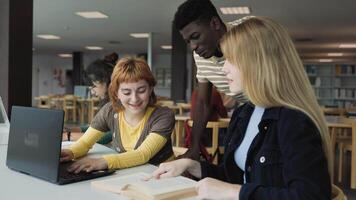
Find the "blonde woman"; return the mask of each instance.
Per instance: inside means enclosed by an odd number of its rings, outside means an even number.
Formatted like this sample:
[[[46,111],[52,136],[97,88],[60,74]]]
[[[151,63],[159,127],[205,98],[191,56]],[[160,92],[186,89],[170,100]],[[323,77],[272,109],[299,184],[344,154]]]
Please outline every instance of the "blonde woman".
[[[231,120],[226,140],[225,155],[222,165],[217,166],[188,159],[182,159],[160,165],[159,169],[153,173],[153,177],[160,178],[179,175],[186,170],[198,178],[203,178],[198,185],[198,194],[201,199],[320,199],[331,199],[331,187],[330,176],[332,170],[330,156],[330,145],[327,127],[304,69],[293,43],[286,30],[274,21],[263,17],[246,17],[235,23],[233,28],[222,38],[221,48],[227,60],[223,68],[229,81],[229,87],[232,92],[244,91],[250,102],[236,109]]]

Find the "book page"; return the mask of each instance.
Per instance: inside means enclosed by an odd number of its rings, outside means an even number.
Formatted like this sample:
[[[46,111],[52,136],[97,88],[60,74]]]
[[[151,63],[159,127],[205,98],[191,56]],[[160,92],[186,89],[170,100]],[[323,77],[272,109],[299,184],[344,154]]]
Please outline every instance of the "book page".
[[[118,176],[113,178],[97,181],[92,181],[91,184],[93,187],[107,191],[116,193],[120,193],[123,187],[124,187],[131,183],[141,182],[143,178],[147,177],[150,175],[149,174],[141,172],[130,175],[124,176]]]
[[[149,192],[152,196],[157,196],[168,193],[176,193],[180,191],[196,190],[195,189],[195,185],[196,187],[197,182],[188,178],[180,176],[178,177],[167,178],[159,179],[152,179],[148,181],[145,181],[141,180],[138,182],[130,184],[131,185],[135,186],[137,188],[141,188]]]

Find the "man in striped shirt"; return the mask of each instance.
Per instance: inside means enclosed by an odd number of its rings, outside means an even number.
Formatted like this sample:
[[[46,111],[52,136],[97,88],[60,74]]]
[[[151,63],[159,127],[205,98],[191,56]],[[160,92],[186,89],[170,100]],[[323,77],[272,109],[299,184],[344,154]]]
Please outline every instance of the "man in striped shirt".
[[[243,94],[234,94],[229,91],[228,80],[222,70],[225,60],[219,46],[220,38],[226,33],[228,28],[222,21],[218,14],[216,9],[210,0],[187,0],[178,7],[174,17],[173,24],[180,32],[183,37],[194,53],[194,59],[197,67],[198,91],[197,105],[195,114],[193,117],[194,122],[192,132],[191,148],[181,157],[187,157],[195,159],[199,159],[199,144],[201,136],[205,130],[212,107],[210,100],[211,93],[213,85],[221,92],[236,99],[238,101],[243,101]]]

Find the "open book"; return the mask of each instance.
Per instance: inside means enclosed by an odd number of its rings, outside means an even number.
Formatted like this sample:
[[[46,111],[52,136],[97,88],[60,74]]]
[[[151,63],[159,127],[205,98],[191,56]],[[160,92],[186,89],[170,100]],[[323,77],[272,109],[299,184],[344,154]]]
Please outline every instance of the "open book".
[[[148,181],[144,181],[143,179],[150,176],[150,174],[140,172],[129,175],[118,177],[97,181],[92,181],[91,184],[92,187],[115,193],[118,193],[129,197],[135,200],[171,200],[182,199],[196,195],[195,187],[197,182],[188,178],[182,177],[183,176],[169,178],[159,179],[158,180],[152,179]]]

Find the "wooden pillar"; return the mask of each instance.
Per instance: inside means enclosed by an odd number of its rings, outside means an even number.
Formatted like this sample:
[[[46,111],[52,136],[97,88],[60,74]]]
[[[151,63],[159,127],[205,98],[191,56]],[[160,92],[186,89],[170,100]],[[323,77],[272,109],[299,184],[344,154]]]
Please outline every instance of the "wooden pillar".
[[[81,52],[73,52],[73,81],[74,85],[82,85],[84,83],[83,76],[84,67],[83,60],[83,53]]]
[[[172,62],[171,60],[172,65],[171,76],[172,80],[171,85],[171,97],[175,102],[184,101],[186,100],[187,78],[187,48],[186,44],[178,30],[173,26],[172,27],[172,52],[171,50],[172,56],[171,55]]]
[[[0,3],[0,57],[1,55],[0,64],[0,93],[9,114],[11,110],[12,105],[31,106],[32,90],[32,62],[33,18],[33,0],[2,0]]]

